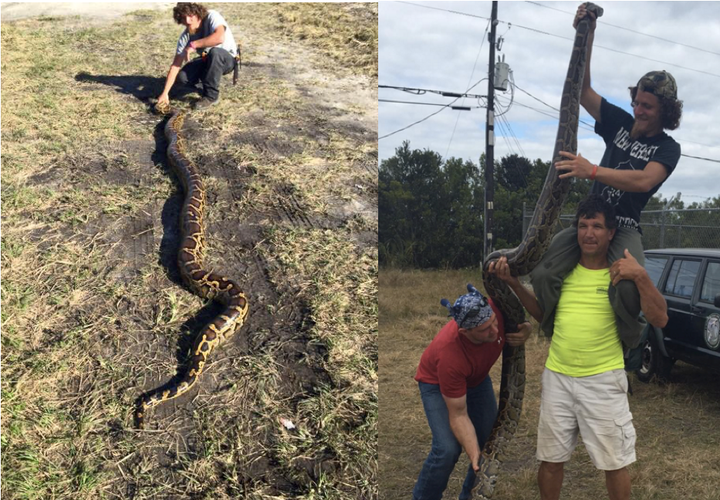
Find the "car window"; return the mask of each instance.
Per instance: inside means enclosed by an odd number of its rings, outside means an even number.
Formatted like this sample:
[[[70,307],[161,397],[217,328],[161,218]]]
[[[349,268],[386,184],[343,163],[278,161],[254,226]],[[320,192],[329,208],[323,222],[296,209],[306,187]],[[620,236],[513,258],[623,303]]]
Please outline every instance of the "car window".
[[[704,280],[700,300],[713,303],[716,295],[720,293],[720,262],[709,262],[708,265]]]
[[[657,287],[668,259],[668,257],[654,256],[650,257],[646,257],[645,262],[645,267],[647,271],[650,278],[655,285]]]
[[[665,288],[666,293],[683,297],[691,297],[693,292],[694,284],[700,265],[700,261],[676,259],[673,263],[671,268]]]

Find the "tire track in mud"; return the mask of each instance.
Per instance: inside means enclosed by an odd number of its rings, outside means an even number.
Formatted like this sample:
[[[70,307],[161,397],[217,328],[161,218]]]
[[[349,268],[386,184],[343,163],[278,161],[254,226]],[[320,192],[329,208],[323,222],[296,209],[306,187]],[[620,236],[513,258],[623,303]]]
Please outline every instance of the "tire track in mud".
[[[280,184],[273,187],[276,199],[274,206],[275,213],[279,220],[293,227],[307,229],[313,229],[320,226],[308,216],[295,195],[295,190],[291,185],[285,184]]]
[[[232,386],[244,383],[241,366],[234,362],[237,357],[269,356],[278,368],[280,376],[277,389],[279,399],[287,402],[290,414],[294,414],[303,400],[317,394],[320,386],[332,386],[332,380],[324,367],[328,349],[313,340],[311,333],[312,323],[308,306],[300,298],[299,284],[290,279],[283,283],[274,283],[269,270],[278,264],[257,252],[256,248],[264,239],[264,227],[269,223],[311,229],[320,226],[307,213],[291,185],[272,186],[277,202],[264,211],[234,212],[244,197],[244,187],[251,182],[255,170],[235,165],[226,159],[205,157],[208,161],[200,166],[203,177],[210,178],[215,172],[222,181],[213,183],[213,193],[209,193],[206,264],[238,280],[248,295],[251,309],[246,324],[212,355],[206,371],[191,392],[155,409],[150,425],[176,428],[172,433],[177,449],[191,457],[202,455],[202,439],[193,423],[193,413],[215,405]],[[178,245],[177,219],[181,198],[179,194],[167,199],[162,209],[162,227],[158,226],[157,207],[146,207],[130,216],[123,234],[135,236],[125,258],[133,263],[123,276],[129,278],[139,273],[148,260],[148,256],[160,254],[169,280],[176,281],[167,257],[176,255],[170,250]],[[178,371],[183,372],[185,354],[197,331],[218,312],[209,304],[180,327],[181,335],[176,354]],[[298,487],[287,473],[272,467],[249,467],[244,480],[278,485],[279,489],[290,491]],[[275,439],[271,433],[263,439],[265,452],[258,452],[253,461],[270,464],[278,462],[272,451]],[[167,382],[172,374],[162,375],[157,369],[147,373],[138,389],[146,390]],[[155,448],[155,461],[170,468],[174,458],[167,455],[164,446]],[[298,465],[303,471],[319,469],[329,458],[324,456],[317,464],[303,462]],[[147,336],[146,352],[162,352],[163,346],[151,347],[159,341]],[[225,214],[212,211],[215,205],[231,208]],[[240,420],[257,418],[250,415],[235,415]],[[159,251],[157,244],[160,233],[163,237]],[[179,288],[179,293],[191,293]]]

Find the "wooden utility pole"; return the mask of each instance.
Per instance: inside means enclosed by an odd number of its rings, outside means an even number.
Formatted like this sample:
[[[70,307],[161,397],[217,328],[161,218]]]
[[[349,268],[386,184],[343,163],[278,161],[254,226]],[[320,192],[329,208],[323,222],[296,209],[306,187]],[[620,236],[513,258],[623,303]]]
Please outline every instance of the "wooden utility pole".
[[[483,262],[493,250],[493,222],[494,174],[494,94],[495,58],[496,39],[497,13],[498,1],[492,1],[491,26],[489,37],[489,64],[486,129],[486,153],[485,186],[484,227],[484,235]]]

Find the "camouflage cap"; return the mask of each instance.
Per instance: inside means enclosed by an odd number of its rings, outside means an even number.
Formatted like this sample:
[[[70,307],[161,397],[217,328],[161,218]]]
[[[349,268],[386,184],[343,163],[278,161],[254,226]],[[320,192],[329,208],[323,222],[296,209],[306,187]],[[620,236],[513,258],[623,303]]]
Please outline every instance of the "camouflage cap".
[[[460,328],[471,329],[485,322],[492,317],[493,311],[486,298],[472,285],[468,283],[467,288],[469,293],[458,298],[452,306],[447,299],[441,299],[441,304],[447,308],[450,314],[448,315],[453,317]]]
[[[675,80],[671,74],[664,70],[660,71],[652,71],[643,76],[638,82],[637,86],[638,90],[651,93],[657,96],[672,100],[677,100],[677,85]]]

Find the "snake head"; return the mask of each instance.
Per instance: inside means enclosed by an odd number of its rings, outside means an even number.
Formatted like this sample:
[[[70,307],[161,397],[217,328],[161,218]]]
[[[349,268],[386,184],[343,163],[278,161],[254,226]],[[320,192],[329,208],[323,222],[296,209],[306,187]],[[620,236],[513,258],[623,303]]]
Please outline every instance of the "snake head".
[[[171,106],[167,103],[159,103],[159,102],[154,105],[154,111],[159,114],[162,115],[169,115],[172,110]]]

